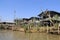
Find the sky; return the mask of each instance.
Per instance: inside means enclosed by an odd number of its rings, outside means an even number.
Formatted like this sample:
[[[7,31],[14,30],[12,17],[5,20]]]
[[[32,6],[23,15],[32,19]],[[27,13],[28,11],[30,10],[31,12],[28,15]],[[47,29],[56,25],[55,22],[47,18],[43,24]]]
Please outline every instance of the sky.
[[[0,0],[0,21],[13,21],[14,19],[15,18],[24,18],[37,17],[37,15],[41,13],[41,12],[46,10],[46,9],[55,11],[60,12],[60,0]],[[14,16],[15,14],[15,17]]]

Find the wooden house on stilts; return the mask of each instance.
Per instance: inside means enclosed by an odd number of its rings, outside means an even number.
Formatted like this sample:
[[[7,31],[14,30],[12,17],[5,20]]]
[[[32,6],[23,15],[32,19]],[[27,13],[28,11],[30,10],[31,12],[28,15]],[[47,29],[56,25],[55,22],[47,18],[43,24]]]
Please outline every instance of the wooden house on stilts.
[[[54,29],[57,24],[57,28],[58,30],[52,32],[56,33],[57,32],[58,34],[60,29],[58,25],[60,24],[60,13],[59,12],[46,10],[47,11],[45,11],[38,15],[41,19],[40,21],[42,26],[47,26],[47,25],[51,27],[54,27]],[[46,29],[48,30],[48,28]],[[47,31],[47,32],[48,32],[49,31]]]
[[[42,12],[42,13],[38,15],[41,19],[41,23],[46,26],[46,25],[51,26],[52,26],[56,23],[60,23],[60,13],[53,11],[46,11]]]

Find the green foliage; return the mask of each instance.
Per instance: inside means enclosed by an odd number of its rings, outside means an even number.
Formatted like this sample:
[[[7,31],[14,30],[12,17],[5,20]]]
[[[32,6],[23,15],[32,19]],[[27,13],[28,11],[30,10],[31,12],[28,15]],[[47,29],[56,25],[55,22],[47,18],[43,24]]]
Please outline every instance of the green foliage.
[[[58,28],[58,23],[55,23],[55,27]]]
[[[58,15],[53,16],[57,19],[58,19]]]
[[[33,24],[35,23],[33,23],[28,24],[32,27],[36,26]]]
[[[0,29],[4,29],[6,28],[2,25],[0,25]]]

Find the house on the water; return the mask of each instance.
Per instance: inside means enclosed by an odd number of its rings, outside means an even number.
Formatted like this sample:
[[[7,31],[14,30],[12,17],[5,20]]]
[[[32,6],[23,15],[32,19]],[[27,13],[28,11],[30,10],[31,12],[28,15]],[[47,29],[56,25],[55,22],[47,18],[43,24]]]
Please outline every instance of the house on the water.
[[[19,24],[19,26],[27,24],[25,25],[28,25],[32,23],[34,24],[39,22],[40,18],[36,17],[31,17],[29,18],[25,18],[19,19],[15,19],[15,23],[16,23],[18,27]]]
[[[13,22],[0,22],[0,27],[4,27],[6,29],[13,29],[11,28],[15,26],[15,23]]]
[[[48,26],[46,25],[52,26],[57,23],[60,23],[60,13],[55,11],[50,11],[48,10],[47,12],[47,10],[43,12],[38,15],[41,19],[40,22],[42,26]]]

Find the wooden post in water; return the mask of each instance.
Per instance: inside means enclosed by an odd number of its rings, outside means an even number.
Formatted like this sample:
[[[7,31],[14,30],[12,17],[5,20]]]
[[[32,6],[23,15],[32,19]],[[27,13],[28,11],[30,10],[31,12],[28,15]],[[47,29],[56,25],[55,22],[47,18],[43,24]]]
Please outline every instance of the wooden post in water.
[[[59,33],[59,26],[58,28],[58,35]]]
[[[47,34],[48,32],[48,24],[47,26]]]
[[[58,35],[59,33],[59,29],[60,25],[59,23],[58,30]]]

